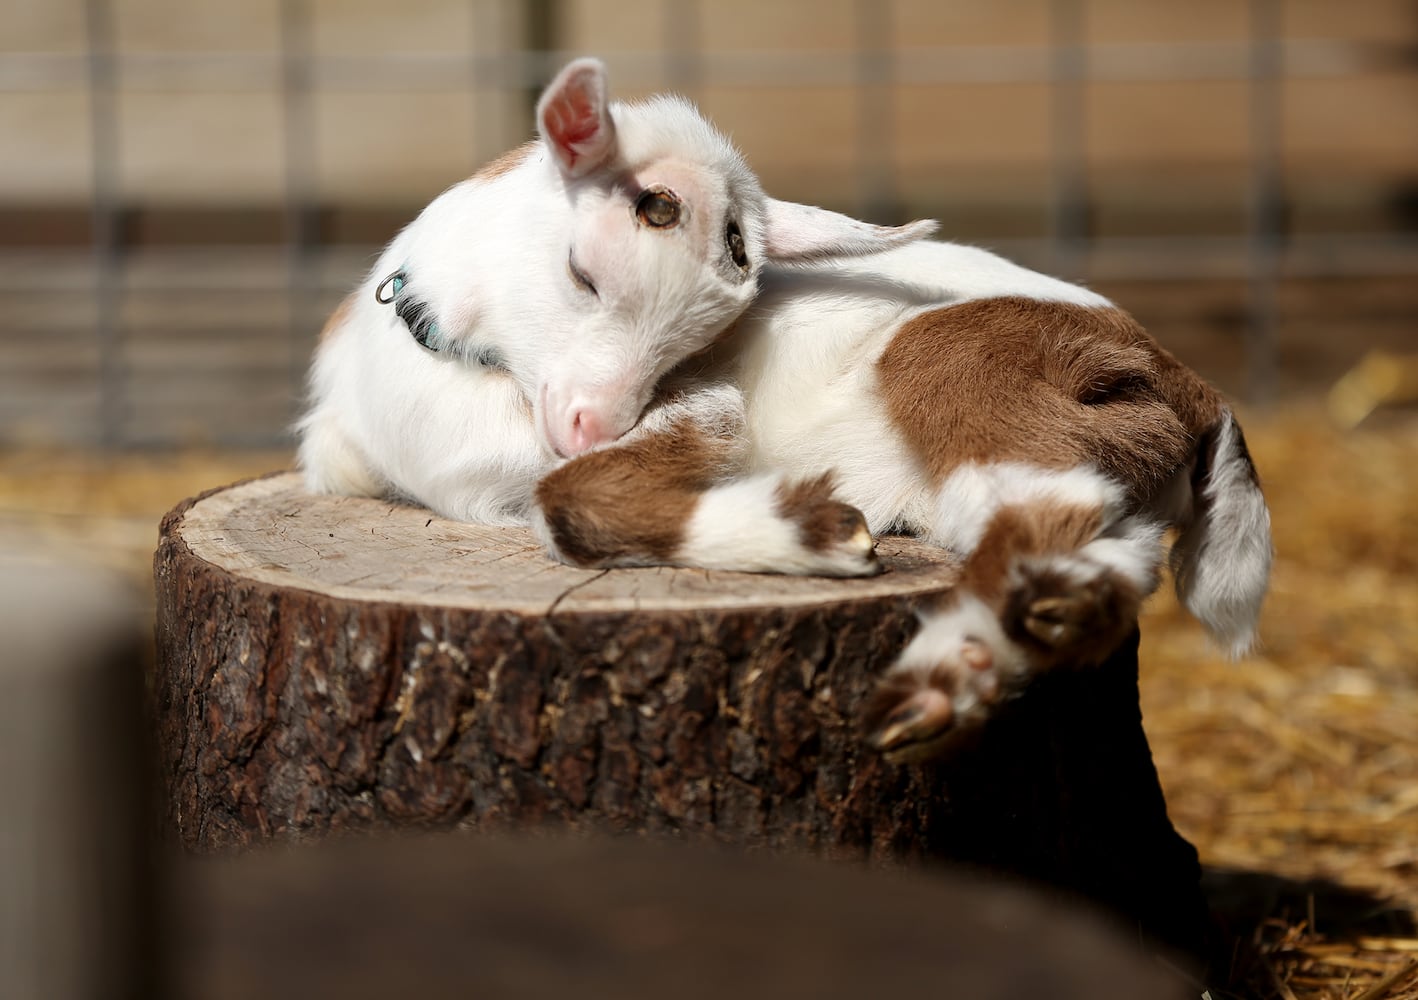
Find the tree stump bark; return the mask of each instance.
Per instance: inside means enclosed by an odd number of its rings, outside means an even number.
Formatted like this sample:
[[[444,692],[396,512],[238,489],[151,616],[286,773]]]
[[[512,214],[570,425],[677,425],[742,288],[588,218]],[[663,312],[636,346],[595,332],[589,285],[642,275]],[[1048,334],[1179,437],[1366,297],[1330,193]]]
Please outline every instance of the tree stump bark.
[[[912,633],[917,603],[952,586],[955,570],[939,551],[906,538],[885,538],[878,549],[888,572],[867,580],[829,580],[668,569],[586,571],[554,564],[527,533],[444,521],[421,509],[375,500],[310,496],[287,474],[222,488],[179,506],[163,522],[157,558],[158,658],[155,692],[170,824],[182,844],[197,851],[312,838],[337,830],[421,826],[491,829],[550,821],[575,828],[646,831],[892,862],[942,860],[1000,869],[1098,900],[1167,944],[1198,953],[1206,924],[1195,851],[1171,828],[1142,727],[1137,692],[1136,637],[1102,667],[1044,676],[947,761],[927,766],[892,767],[860,744],[854,720],[871,684]]]

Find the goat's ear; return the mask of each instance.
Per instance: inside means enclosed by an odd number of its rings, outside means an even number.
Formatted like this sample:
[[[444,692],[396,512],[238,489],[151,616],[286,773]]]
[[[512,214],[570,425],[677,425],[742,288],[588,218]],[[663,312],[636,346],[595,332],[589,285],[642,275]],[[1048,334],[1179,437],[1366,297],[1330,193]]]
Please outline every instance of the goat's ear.
[[[537,107],[538,127],[563,173],[571,179],[583,176],[604,164],[613,154],[616,144],[615,127],[608,110],[606,68],[599,60],[584,58],[572,62],[562,69],[542,94]]]
[[[828,210],[769,198],[767,202],[765,248],[768,259],[785,263],[802,263],[868,255],[899,247],[931,235],[938,228],[934,220],[920,220],[897,227],[887,227],[870,224]]]

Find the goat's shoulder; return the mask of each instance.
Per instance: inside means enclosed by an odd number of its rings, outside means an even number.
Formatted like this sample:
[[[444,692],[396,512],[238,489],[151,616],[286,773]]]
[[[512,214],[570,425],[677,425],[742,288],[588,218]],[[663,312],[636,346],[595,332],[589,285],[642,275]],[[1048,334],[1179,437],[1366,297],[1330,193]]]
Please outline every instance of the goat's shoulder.
[[[530,159],[540,144],[540,140],[530,140],[507,151],[485,164],[469,177],[470,181],[487,183],[496,180],[514,171]]]

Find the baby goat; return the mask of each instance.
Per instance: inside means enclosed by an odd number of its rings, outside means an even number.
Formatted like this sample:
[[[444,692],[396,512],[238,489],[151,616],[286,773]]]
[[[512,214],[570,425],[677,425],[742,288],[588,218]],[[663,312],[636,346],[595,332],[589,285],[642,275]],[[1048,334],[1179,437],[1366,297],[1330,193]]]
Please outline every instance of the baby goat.
[[[924,759],[1038,669],[1102,660],[1133,627],[1141,600],[1157,586],[1167,528],[1179,529],[1171,557],[1181,600],[1235,654],[1250,646],[1271,563],[1268,514],[1239,428],[1220,397],[1103,297],[973,248],[924,240],[933,223],[884,228],[767,197],[738,152],[687,103],[673,98],[609,104],[603,65],[579,59],[550,83],[536,110],[540,136],[439,196],[391,243],[366,281],[330,317],[313,365],[313,403],[300,425],[300,459],[313,491],[409,497],[451,518],[533,526],[555,557],[579,566],[671,565],[802,574],[863,575],[877,572],[872,533],[906,530],[961,556],[962,584],[943,605],[923,610],[921,630],[883,677],[863,717],[870,743],[897,759]]]

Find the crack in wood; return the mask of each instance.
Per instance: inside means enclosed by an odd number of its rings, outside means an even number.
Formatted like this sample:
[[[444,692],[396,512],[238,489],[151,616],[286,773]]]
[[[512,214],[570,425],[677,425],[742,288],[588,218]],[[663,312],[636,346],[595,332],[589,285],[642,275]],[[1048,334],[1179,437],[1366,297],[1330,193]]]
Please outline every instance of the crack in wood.
[[[573,584],[557,595],[544,612],[545,616],[549,619],[554,615],[561,604],[573,593],[606,577],[611,571],[607,569],[599,571],[589,579]]]

